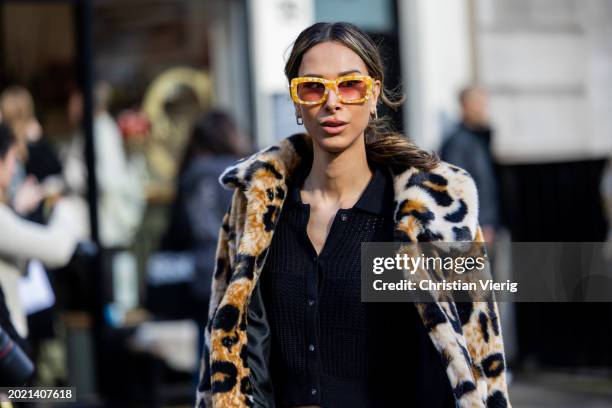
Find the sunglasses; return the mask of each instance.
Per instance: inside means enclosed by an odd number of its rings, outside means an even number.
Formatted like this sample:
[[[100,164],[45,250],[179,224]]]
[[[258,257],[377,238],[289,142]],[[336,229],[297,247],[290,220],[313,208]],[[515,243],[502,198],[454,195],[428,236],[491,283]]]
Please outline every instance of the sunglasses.
[[[292,98],[295,103],[306,105],[314,105],[324,103],[328,96],[330,89],[334,91],[341,103],[363,103],[372,96],[373,78],[367,75],[346,75],[333,80],[329,80],[317,77],[296,77],[291,80],[290,89]]]

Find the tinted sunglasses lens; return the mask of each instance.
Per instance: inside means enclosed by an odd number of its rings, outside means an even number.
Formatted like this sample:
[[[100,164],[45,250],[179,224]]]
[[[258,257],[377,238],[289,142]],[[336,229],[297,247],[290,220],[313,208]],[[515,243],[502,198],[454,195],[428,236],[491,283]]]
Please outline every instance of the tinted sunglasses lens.
[[[357,79],[341,81],[338,86],[338,90],[341,96],[347,101],[363,99],[367,93],[367,83],[363,80]]]
[[[323,83],[315,82],[304,82],[299,84],[297,88],[297,93],[300,100],[306,102],[313,102],[320,101],[324,97],[325,91],[325,87]]]

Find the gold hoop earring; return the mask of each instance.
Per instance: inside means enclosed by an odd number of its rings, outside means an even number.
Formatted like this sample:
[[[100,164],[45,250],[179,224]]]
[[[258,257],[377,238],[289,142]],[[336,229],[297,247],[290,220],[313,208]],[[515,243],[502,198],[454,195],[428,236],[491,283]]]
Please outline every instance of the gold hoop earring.
[[[296,116],[296,121],[297,125],[303,125],[303,118],[300,116]]]

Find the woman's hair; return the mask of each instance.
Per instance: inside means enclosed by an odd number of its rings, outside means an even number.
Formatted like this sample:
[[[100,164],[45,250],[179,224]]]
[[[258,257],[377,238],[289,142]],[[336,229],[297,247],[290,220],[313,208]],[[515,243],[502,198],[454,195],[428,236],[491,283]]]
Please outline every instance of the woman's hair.
[[[194,125],[179,168],[179,174],[183,173],[193,158],[201,154],[224,155],[222,154],[239,156],[244,153],[243,148],[240,144],[242,136],[232,118],[226,113],[219,111],[209,111],[199,118]]]
[[[285,66],[285,74],[289,82],[298,75],[299,68],[304,54],[315,45],[326,42],[336,42],[349,48],[361,58],[367,67],[369,75],[383,84],[381,88],[380,99],[384,105],[396,110],[403,102],[404,97],[384,88],[384,68],[378,47],[368,35],[355,25],[345,22],[317,23],[307,28],[301,32],[295,41],[290,55]],[[430,170],[440,162],[435,153],[430,153],[420,148],[403,135],[395,131],[387,118],[371,118],[365,131],[365,141],[368,158],[379,163],[389,164],[396,169],[406,168],[412,166],[425,170]]]
[[[3,160],[6,156],[8,152],[15,143],[15,138],[10,128],[4,123],[0,123],[0,160]]]
[[[2,114],[3,121],[10,127],[15,139],[15,144],[17,145],[18,155],[21,159],[25,161],[28,153],[27,146],[27,131],[28,127],[35,118],[34,109],[34,104],[33,99],[29,91],[24,87],[15,85],[7,88],[0,95],[0,110]]]

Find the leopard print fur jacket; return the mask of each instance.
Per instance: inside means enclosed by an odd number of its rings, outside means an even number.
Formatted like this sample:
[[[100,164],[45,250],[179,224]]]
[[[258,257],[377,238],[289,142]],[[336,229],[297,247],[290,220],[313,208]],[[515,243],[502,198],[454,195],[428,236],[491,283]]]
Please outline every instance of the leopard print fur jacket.
[[[299,134],[286,138],[275,145],[240,160],[225,170],[219,179],[226,188],[235,190],[230,207],[224,216],[218,239],[217,260],[214,273],[199,385],[196,398],[196,407],[250,407],[255,405],[247,355],[247,312],[252,292],[262,270],[277,220],[287,192],[287,179],[307,154],[312,152],[312,141],[307,134]],[[506,368],[497,303],[492,302],[433,302],[416,304],[420,316],[436,349],[440,354],[455,397],[457,408],[479,407],[500,408],[510,407],[506,382]],[[442,162],[431,171],[421,171],[412,167],[393,174],[395,201],[394,221],[396,241],[410,242],[423,241],[482,241],[478,220],[478,201],[476,187],[470,175],[460,168]]]

